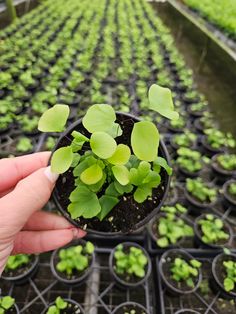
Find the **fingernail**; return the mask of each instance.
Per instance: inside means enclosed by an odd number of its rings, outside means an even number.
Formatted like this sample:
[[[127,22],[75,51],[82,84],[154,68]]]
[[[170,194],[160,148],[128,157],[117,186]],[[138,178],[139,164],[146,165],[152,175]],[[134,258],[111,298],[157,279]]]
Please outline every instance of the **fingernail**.
[[[73,228],[72,231],[74,240],[75,239],[76,239],[84,237],[86,234],[87,233],[80,229]]]
[[[45,169],[44,173],[49,180],[53,183],[55,183],[59,176],[59,174],[54,173],[51,171],[51,167],[49,166]]]

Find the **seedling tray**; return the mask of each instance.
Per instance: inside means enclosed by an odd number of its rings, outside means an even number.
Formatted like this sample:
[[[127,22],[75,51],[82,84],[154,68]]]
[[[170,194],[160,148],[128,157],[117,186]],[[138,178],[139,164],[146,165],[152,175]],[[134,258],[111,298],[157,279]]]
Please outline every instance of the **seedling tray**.
[[[156,258],[156,263],[155,270],[157,278],[156,283],[156,288],[158,292],[158,299],[159,299],[157,303],[159,307],[158,310],[160,314],[173,314],[181,309],[189,309],[194,310],[202,314],[232,314],[236,312],[235,302],[236,300],[229,300],[223,299],[218,295],[221,293],[214,293],[209,284],[209,281],[211,277],[211,266],[213,261],[214,255],[208,254],[208,257],[198,257],[200,256],[198,251],[195,251],[195,254],[193,254],[202,264],[202,271],[203,275],[202,282],[200,286],[197,291],[191,294],[184,295],[180,295],[176,297],[170,296],[166,290],[163,286],[158,269],[159,258]]]
[[[112,313],[115,307],[126,301],[132,301],[143,305],[150,314],[155,314],[156,305],[155,300],[154,279],[151,275],[149,279],[140,286],[132,289],[122,289],[118,288],[110,274],[108,264],[109,255],[112,250],[109,248],[100,248],[95,250],[97,257],[90,276],[82,285],[74,287],[67,286],[57,281],[53,275],[50,268],[50,253],[40,255],[40,260],[38,272],[33,279],[29,279],[26,284],[20,286],[1,280],[0,285],[1,295],[10,295],[14,297],[21,313],[30,314],[42,313],[45,308],[59,296],[63,298],[69,298],[73,299],[79,303],[87,314],[103,314]]]

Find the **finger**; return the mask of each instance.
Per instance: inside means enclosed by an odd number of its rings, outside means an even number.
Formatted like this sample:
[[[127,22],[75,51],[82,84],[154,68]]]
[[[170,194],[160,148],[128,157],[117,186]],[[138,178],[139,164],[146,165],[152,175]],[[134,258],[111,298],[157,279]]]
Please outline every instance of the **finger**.
[[[11,232],[15,233],[21,230],[28,220],[33,213],[38,210],[42,208],[46,204],[49,199],[56,180],[58,175],[51,173],[50,166],[46,168],[42,168],[33,173],[18,183],[13,191],[7,195],[0,199],[0,204],[1,226],[9,226],[9,222],[11,222]]]
[[[63,229],[72,228],[73,226],[64,218],[58,215],[52,213],[48,213],[44,211],[39,211],[34,213],[33,213],[25,225],[23,229],[24,230],[29,230],[33,231],[42,230],[52,230]]]
[[[41,152],[39,153],[31,154],[24,156],[12,158],[5,158],[0,160],[0,193],[13,187],[21,180],[42,167],[46,167],[48,163],[50,156],[51,152]]]
[[[14,242],[14,246],[12,254],[18,254],[22,253],[27,254],[40,253],[45,252],[56,249],[65,245],[72,241],[73,239],[77,239],[83,237],[86,233],[79,229],[74,228],[72,229],[55,230],[45,231],[23,231],[18,234]]]

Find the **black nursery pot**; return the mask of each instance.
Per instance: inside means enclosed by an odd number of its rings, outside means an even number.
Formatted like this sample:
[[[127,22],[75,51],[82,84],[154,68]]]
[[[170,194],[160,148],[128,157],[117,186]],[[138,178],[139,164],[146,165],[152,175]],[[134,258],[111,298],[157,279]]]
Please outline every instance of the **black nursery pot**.
[[[85,314],[85,313],[80,304],[75,301],[71,299],[62,299],[65,301],[70,304],[69,305],[68,308],[64,309],[63,312],[65,314]],[[42,312],[42,314],[46,314],[50,306],[55,305],[55,302],[51,302],[53,303],[50,303],[46,309]]]
[[[195,172],[191,172],[183,168],[179,165],[178,166],[178,170],[179,174],[185,178],[195,178],[199,176],[201,170]]]
[[[233,183],[236,183],[236,180],[230,180],[226,182],[225,183],[223,186],[223,194],[224,198],[223,203],[225,208],[231,207],[235,212],[236,210],[236,198],[233,198],[228,191],[229,185]]]
[[[121,304],[117,307],[116,307],[112,313],[113,314],[119,314],[130,313],[130,311],[134,309],[135,310],[135,314],[150,314],[141,304],[134,302],[126,302]]]
[[[165,200],[169,189],[170,177],[162,167],[160,174],[162,179],[160,184],[157,188],[153,190],[153,196],[152,200],[147,200],[140,204],[134,201],[132,193],[126,195],[113,209],[103,221],[99,221],[98,218],[86,219],[82,217],[73,220],[67,210],[69,203],[69,197],[74,188],[73,168],[71,168],[64,174],[60,175],[53,192],[53,199],[58,209],[62,214],[66,218],[73,224],[78,227],[83,228],[87,227],[87,230],[99,235],[107,236],[116,234],[129,233],[139,229],[148,223],[158,212]],[[121,113],[116,113],[117,120],[122,128],[123,132],[122,136],[116,138],[118,144],[125,143],[131,148],[130,137],[134,123],[141,121],[132,115]],[[76,130],[87,136],[91,134],[83,127],[81,119],[71,125],[59,139],[54,149],[54,151],[60,147],[69,145],[72,139],[71,132]],[[169,163],[169,156],[165,145],[161,139],[160,141],[158,152],[158,156],[165,158]]]
[[[163,283],[169,293],[170,294],[174,296],[190,294],[196,291],[201,283],[202,277],[201,269],[198,270],[198,277],[195,278],[194,287],[194,288],[189,287],[184,283],[180,283],[180,286],[178,286],[178,283],[171,278],[171,264],[173,263],[174,259],[178,257],[183,259],[188,262],[193,259],[194,259],[190,254],[185,251],[181,249],[170,249],[172,250],[167,250],[161,257],[159,263],[159,267],[158,269],[160,273]]]
[[[199,247],[203,247],[207,249],[222,249],[225,245],[229,245],[232,243],[233,237],[234,236],[233,231],[230,225],[225,221],[223,221],[224,226],[223,230],[227,233],[229,234],[229,239],[221,242],[222,243],[211,244],[205,243],[202,239],[202,234],[200,225],[198,224],[199,220],[204,219],[206,216],[206,214],[202,214],[195,220],[194,225],[194,238],[195,244]],[[215,215],[214,214],[214,218],[218,218],[221,219],[219,216]]]
[[[28,279],[33,277],[36,273],[38,269],[39,263],[39,256],[37,255],[31,255],[31,259],[29,264],[23,266],[15,270],[8,270],[10,271],[4,270],[4,271],[1,278],[5,280],[16,284],[19,285],[25,284],[28,280]]]
[[[110,254],[109,261],[109,269],[111,274],[120,288],[134,288],[146,282],[150,275],[152,269],[150,256],[148,254],[145,249],[136,243],[132,242],[126,242],[122,243],[119,243],[123,245],[124,251],[130,247],[135,247],[141,249],[147,258],[148,260],[145,271],[145,277],[141,278],[133,277],[131,281],[127,281],[116,273],[114,269],[115,261],[114,254],[116,250],[117,246],[114,248]]]
[[[86,243],[87,242],[81,239],[80,240],[74,241],[71,243],[62,248],[60,248],[54,251],[51,256],[50,265],[51,270],[53,274],[57,279],[58,280],[63,283],[70,286],[74,286],[78,285],[83,284],[91,272],[95,261],[95,253],[93,252],[90,259],[88,268],[81,272],[82,273],[77,272],[71,276],[73,277],[69,278],[65,273],[60,272],[56,269],[56,265],[59,261],[59,257],[58,255],[60,250],[62,249],[66,249],[72,246],[83,245],[83,247]]]
[[[236,262],[236,255],[232,254],[227,254],[223,253],[218,255],[214,258],[212,265],[212,277],[210,281],[211,286],[214,291],[216,292],[220,292],[221,297],[228,299],[236,298],[236,289],[230,292],[227,292],[224,287],[224,276],[226,276],[225,266],[224,268],[223,263],[225,261],[233,260],[232,261]]]
[[[223,183],[228,180],[234,175],[236,174],[236,171],[232,171],[223,169],[217,161],[218,156],[222,154],[215,154],[211,159],[211,165],[213,174],[213,178],[217,178],[217,180],[219,183]],[[235,199],[235,203],[236,205],[236,201]]]
[[[174,313],[177,314],[200,314],[200,313],[194,310],[188,309],[184,309],[180,310]]]
[[[208,144],[206,139],[206,135],[203,135],[201,139],[201,141],[203,153],[210,157],[211,157],[216,154],[219,153],[221,153],[225,151],[225,147],[215,148],[214,148]]]

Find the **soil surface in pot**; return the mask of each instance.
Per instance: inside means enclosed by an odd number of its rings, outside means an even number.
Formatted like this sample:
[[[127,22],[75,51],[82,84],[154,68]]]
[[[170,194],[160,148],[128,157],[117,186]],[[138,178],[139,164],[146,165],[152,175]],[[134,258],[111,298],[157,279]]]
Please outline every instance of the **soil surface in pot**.
[[[135,314],[148,314],[147,312],[137,305],[125,305],[119,309],[113,313],[116,314],[121,314],[130,313],[131,310],[135,310]]]
[[[13,269],[5,269],[3,273],[3,276],[6,277],[10,277],[14,278],[15,277],[22,276],[27,273],[29,272],[29,271],[32,267],[35,261],[35,257],[36,258],[34,255],[30,255],[29,257],[30,259],[29,263],[21,266],[16,269],[12,270]]]
[[[230,198],[231,199],[236,203],[236,195],[232,195],[229,190],[229,186],[227,186],[226,192]]]
[[[80,227],[87,227],[93,230],[105,232],[129,232],[133,230],[135,225],[145,219],[159,204],[164,194],[164,189],[167,179],[167,175],[162,167],[160,174],[162,179],[160,184],[157,188],[153,190],[152,198],[145,201],[141,204],[134,201],[132,193],[124,195],[121,200],[106,217],[102,222],[98,218],[86,219],[81,217],[75,220]],[[71,167],[67,172],[60,176],[56,184],[56,191],[59,203],[62,205],[63,210],[67,212],[67,208],[70,203],[69,198],[70,194],[75,189],[74,183],[73,170]],[[116,138],[117,144],[124,143],[128,145],[131,149],[130,137],[133,126],[136,121],[129,117],[117,114],[118,121],[123,131],[122,136]],[[71,134],[69,136],[62,138],[57,148],[64,146],[70,145],[71,141]],[[90,135],[81,123],[74,129],[89,137]],[[107,186],[105,184],[103,190],[98,196],[99,197],[102,195]],[[89,149],[89,147],[84,144],[84,150]],[[159,156],[163,156],[162,155],[159,148]]]

